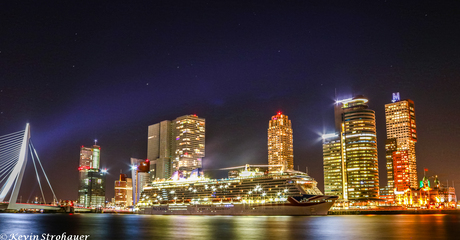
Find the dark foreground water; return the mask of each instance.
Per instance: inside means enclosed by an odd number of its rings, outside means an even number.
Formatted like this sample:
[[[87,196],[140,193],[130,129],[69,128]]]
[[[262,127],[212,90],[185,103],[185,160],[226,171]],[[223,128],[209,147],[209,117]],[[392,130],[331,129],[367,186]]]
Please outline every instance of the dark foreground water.
[[[20,235],[39,236],[35,239],[45,239],[48,233],[48,240],[51,240],[51,235],[61,235],[66,231],[66,240],[69,235],[91,235],[86,239],[150,239],[154,240],[165,239],[208,239],[212,240],[237,239],[277,239],[281,240],[288,239],[342,239],[460,239],[460,215],[377,215],[306,217],[224,216],[164,216],[142,215],[91,214],[0,214],[0,240],[13,239],[19,239]],[[23,240],[32,240],[23,236]]]

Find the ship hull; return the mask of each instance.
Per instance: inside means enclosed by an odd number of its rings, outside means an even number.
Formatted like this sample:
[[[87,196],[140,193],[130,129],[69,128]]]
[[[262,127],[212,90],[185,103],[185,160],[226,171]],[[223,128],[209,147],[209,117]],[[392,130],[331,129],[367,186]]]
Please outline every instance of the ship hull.
[[[162,205],[143,208],[140,209],[139,213],[143,214],[162,215],[236,215],[271,216],[322,216],[327,215],[329,209],[330,209],[334,202],[322,202],[308,205],[280,204],[267,204],[263,205],[253,204],[229,204],[207,205],[176,205],[172,204],[168,205]]]

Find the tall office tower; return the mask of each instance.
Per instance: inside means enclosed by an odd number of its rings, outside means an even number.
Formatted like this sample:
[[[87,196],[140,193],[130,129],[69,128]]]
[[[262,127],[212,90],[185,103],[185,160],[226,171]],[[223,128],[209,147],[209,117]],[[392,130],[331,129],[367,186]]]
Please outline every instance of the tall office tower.
[[[186,177],[190,176],[191,172],[195,169],[202,168],[202,160],[205,156],[205,119],[197,117],[197,115],[187,115],[176,118],[172,122],[173,139],[172,142],[172,169],[171,173],[175,171],[179,171]]]
[[[202,160],[205,156],[205,119],[197,117],[196,115],[184,115],[172,121],[166,120],[156,124],[150,125],[148,129],[148,151],[147,156],[152,162],[150,169],[150,174],[153,179],[167,179],[172,177],[173,172],[180,171],[183,176],[188,177],[193,169],[202,168]]]
[[[132,180],[131,178],[127,178],[127,174],[120,174],[120,177],[118,181],[115,181],[115,198],[114,196],[115,201],[114,201],[116,206],[119,207],[126,207],[131,206],[133,205],[132,196]]]
[[[171,143],[173,135],[172,132],[172,126],[171,121],[166,120],[159,123],[148,126],[148,143],[147,158],[151,161],[150,168],[150,172],[151,180],[158,179],[167,179],[171,177],[171,160],[172,154],[171,150],[172,148]]]
[[[386,123],[387,139],[396,139],[396,151],[401,152],[406,151],[408,162],[408,167],[407,172],[399,172],[400,176],[396,176],[394,169],[403,167],[395,164],[392,168],[388,168],[388,176],[400,177],[397,183],[396,179],[389,179],[389,183],[394,181],[394,188],[399,183],[403,184],[397,188],[402,188],[405,184],[400,180],[406,179],[403,175],[409,174],[410,187],[415,189],[418,185],[417,180],[415,145],[417,141],[417,136],[415,120],[414,102],[411,99],[401,100],[399,93],[393,93],[393,98],[392,103],[386,104],[385,107]],[[393,157],[393,165],[396,161]],[[386,161],[391,161],[388,157]],[[404,160],[399,162],[403,164]]]
[[[79,203],[86,207],[101,207],[105,206],[105,187],[106,171],[99,169],[100,163],[100,146],[95,145],[90,148],[82,146],[80,151],[79,172],[79,197]]]
[[[367,105],[368,99],[359,96],[342,103],[344,128],[342,133],[345,140],[347,174],[348,184],[348,190],[349,200],[377,199],[379,195],[378,161],[377,154],[377,142],[375,122],[375,111],[368,109]]]
[[[144,161],[145,160],[141,159],[131,158],[132,184],[132,188],[133,202],[134,206],[139,200],[142,192],[145,185],[151,182],[150,177],[149,171],[150,169],[150,162],[148,159]]]
[[[282,171],[293,170],[294,167],[293,162],[293,134],[291,125],[291,121],[289,120],[287,115],[283,115],[280,111],[278,114],[273,116],[269,122],[268,135],[268,157],[269,171]]]
[[[339,196],[339,199],[344,200],[348,200],[347,189],[347,179],[345,161],[342,160],[343,156],[341,136],[336,133],[332,133],[334,134],[323,135],[323,157],[324,179],[324,187],[325,195],[334,195]]]
[[[353,98],[337,101],[334,109],[336,124],[335,122],[336,133],[323,135],[323,154],[325,185],[325,193],[329,194],[341,196],[343,200],[369,200],[378,199],[379,195],[378,163],[377,152],[377,144],[375,122],[375,114],[373,110],[368,109],[367,104],[368,100],[362,96],[358,96]]]

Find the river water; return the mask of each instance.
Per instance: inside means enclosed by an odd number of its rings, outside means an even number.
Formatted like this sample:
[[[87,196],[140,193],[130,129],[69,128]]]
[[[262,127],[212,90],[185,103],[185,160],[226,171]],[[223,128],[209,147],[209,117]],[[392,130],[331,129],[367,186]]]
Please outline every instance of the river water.
[[[207,239],[211,240],[240,239],[276,239],[280,240],[289,239],[338,239],[342,240],[351,239],[460,239],[460,215],[440,214],[418,215],[371,215],[327,216],[316,217],[266,216],[171,216],[104,214],[15,214],[1,213],[0,218],[0,240],[14,239],[33,240],[30,236],[36,236],[36,239],[50,240],[53,234],[55,240],[65,232],[67,240],[70,235],[89,235],[87,240],[100,239],[150,239],[154,240],[167,239]]]

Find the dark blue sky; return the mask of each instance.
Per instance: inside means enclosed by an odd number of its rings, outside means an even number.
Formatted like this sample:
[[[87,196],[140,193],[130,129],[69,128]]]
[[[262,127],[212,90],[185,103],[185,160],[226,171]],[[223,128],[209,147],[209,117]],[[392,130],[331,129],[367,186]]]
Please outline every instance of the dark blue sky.
[[[157,1],[153,3],[77,2],[62,4],[26,3],[0,3],[0,135],[20,130],[29,122],[32,130],[32,139],[60,199],[77,199],[77,189],[79,149],[81,145],[90,146],[96,137],[101,147],[102,165],[108,168],[107,198],[113,196],[113,183],[121,169],[128,172],[129,157],[146,158],[147,125],[187,114],[195,114],[206,119],[206,157],[203,164],[207,170],[250,163],[267,163],[267,131],[269,118],[279,110],[289,116],[293,124],[295,165],[303,169],[307,166],[323,190],[322,152],[320,134],[333,129],[333,106],[335,91],[340,98],[362,93],[369,98],[369,107],[376,111],[379,147],[380,184],[386,184],[384,154],[385,126],[383,105],[390,102],[392,92],[400,91],[402,98],[409,98],[415,101],[418,132],[417,155],[419,176],[423,176],[423,168],[428,168],[430,175],[438,174],[442,181],[455,180],[460,184],[458,150],[460,141],[459,112],[460,21],[458,17],[458,4],[414,1],[368,1],[359,4],[338,2],[302,1]],[[23,199],[40,194],[30,165],[23,183]]]

